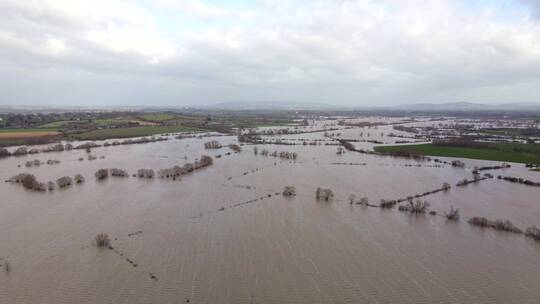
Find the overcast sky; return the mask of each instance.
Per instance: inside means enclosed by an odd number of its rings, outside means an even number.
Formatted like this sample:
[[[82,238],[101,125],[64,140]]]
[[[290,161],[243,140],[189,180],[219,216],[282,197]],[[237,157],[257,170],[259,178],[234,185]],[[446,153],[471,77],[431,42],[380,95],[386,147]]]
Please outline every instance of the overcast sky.
[[[228,101],[288,101],[360,106],[434,102],[438,103],[464,101],[488,103],[540,102],[540,1],[536,0],[311,0],[299,1],[277,0],[164,0],[152,1],[0,0],[0,105],[75,105],[80,106],[119,105],[177,106],[211,104]]]

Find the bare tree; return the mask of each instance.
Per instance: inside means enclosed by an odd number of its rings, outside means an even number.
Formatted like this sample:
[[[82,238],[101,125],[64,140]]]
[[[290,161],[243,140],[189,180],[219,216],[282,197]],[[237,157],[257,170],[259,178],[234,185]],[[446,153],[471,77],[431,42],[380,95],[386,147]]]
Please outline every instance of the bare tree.
[[[457,221],[458,221],[460,217],[459,210],[460,209],[454,209],[453,206],[451,206],[450,211],[446,213],[445,211],[445,216],[448,220]]]
[[[59,188],[64,188],[72,185],[73,183],[73,182],[72,178],[68,176],[65,176],[58,179],[57,180],[57,184]]]
[[[329,201],[332,199],[334,195],[332,190],[327,188],[325,189],[318,187],[316,191],[316,199],[319,200]]]
[[[284,195],[282,196],[295,196],[296,194],[296,188],[292,186],[285,186],[285,187],[282,194]]]
[[[444,182],[441,189],[444,191],[448,191],[451,187],[451,186],[448,182]]]
[[[96,179],[101,180],[108,178],[109,174],[109,170],[107,169],[99,169],[99,170],[95,172],[95,175]]]
[[[539,229],[535,226],[530,226],[532,227],[528,227],[525,232],[525,236],[530,237],[538,241],[540,241],[540,229]]]
[[[99,233],[95,238],[96,247],[97,246],[101,248],[110,246],[110,240],[109,236],[105,233]]]
[[[76,174],[78,175],[75,175],[74,179],[75,183],[80,184],[85,182],[85,181],[84,177],[80,174]]]

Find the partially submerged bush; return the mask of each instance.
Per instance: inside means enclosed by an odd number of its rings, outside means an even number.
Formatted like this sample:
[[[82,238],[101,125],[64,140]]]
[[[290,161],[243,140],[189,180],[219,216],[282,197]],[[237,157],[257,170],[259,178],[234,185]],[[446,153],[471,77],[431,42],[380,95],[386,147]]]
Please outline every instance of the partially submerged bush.
[[[460,216],[459,211],[459,209],[454,209],[453,206],[451,206],[450,211],[446,213],[445,211],[445,216],[448,220],[457,221],[458,221]]]
[[[494,221],[488,220],[487,218],[483,217],[474,217],[470,219],[469,218],[468,223],[472,225],[484,228],[488,227],[499,230],[504,231],[515,233],[522,233],[522,230],[516,226],[508,220],[502,220],[498,219]]]
[[[95,238],[95,242],[97,247],[103,248],[104,247],[108,247],[110,244],[110,240],[109,236],[105,233],[99,233]]]
[[[386,200],[382,199],[379,205],[380,208],[386,209],[390,209],[394,207],[397,203],[397,201],[395,200]]]
[[[448,191],[451,187],[451,185],[447,182],[443,183],[441,190],[442,189],[444,191]]]
[[[489,220],[487,218],[483,217],[473,217],[468,220],[468,223],[474,226],[483,227],[488,227]]]
[[[107,169],[99,169],[99,170],[95,172],[95,175],[96,179],[101,180],[108,178],[109,174],[109,170]]]
[[[13,153],[14,156],[19,156],[28,154],[27,148],[25,147],[20,147],[16,149]]]
[[[4,148],[0,148],[0,158],[6,157],[10,156],[10,154],[8,150]]]
[[[231,144],[230,143],[229,148],[235,152],[241,152],[241,147],[237,144]]]
[[[49,191],[53,191],[55,188],[55,183],[51,181],[50,180],[47,184],[47,188]]]
[[[112,168],[108,171],[110,171],[111,176],[118,177],[128,177],[128,173],[124,170],[115,168]]]
[[[24,188],[30,190],[35,189],[35,186],[36,188],[38,182],[35,176],[31,174],[26,174],[23,178],[21,182]]]
[[[217,141],[215,140],[211,140],[213,141],[206,142],[204,145],[205,149],[218,149],[222,147],[222,145]]]
[[[148,179],[154,178],[155,174],[153,169],[139,169],[137,172],[137,176],[140,178],[150,178]]]
[[[538,241],[540,241],[540,229],[535,226],[530,226],[532,227],[528,227],[525,232],[525,236],[530,237]]]
[[[64,188],[72,185],[73,184],[73,180],[72,178],[68,176],[65,176],[58,179],[57,180],[57,184],[59,188]]]
[[[333,197],[334,195],[332,190],[327,188],[325,189],[318,187],[316,190],[316,199],[319,200],[330,201]]]
[[[408,205],[407,207],[409,212],[414,213],[425,213],[427,212],[430,205],[431,204],[427,201],[417,198],[416,200],[408,200]]]
[[[367,206],[369,202],[367,197],[363,197],[356,203],[358,204]]]
[[[76,174],[78,175],[75,175],[74,179],[75,183],[80,184],[85,182],[85,178],[80,174]]]
[[[296,188],[293,186],[285,186],[285,187],[282,193],[283,196],[295,196],[296,194]]]

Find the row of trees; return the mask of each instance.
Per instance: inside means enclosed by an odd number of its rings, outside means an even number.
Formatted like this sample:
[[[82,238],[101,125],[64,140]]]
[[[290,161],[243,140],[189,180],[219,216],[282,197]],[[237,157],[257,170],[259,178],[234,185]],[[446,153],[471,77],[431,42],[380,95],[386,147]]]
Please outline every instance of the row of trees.
[[[264,156],[279,157],[279,158],[295,160],[297,159],[298,155],[296,152],[280,151],[281,152],[275,151],[271,153],[266,149],[263,149],[260,153],[260,155]],[[255,149],[258,147],[254,147],[254,154],[257,155],[258,153],[258,149]]]
[[[205,149],[217,149],[222,148],[222,146],[217,140],[214,140],[206,142],[204,144]]]
[[[125,170],[116,168],[112,168],[108,169],[104,168],[100,169],[95,172],[95,176],[97,180],[103,180],[108,178],[110,173],[111,176],[118,177],[127,177],[129,176],[127,172]]]
[[[0,158],[4,157],[13,156],[22,156],[32,154],[68,151],[76,149],[83,149],[88,151],[93,148],[102,147],[115,146],[120,145],[139,144],[155,142],[169,140],[165,137],[142,137],[144,138],[132,139],[128,139],[121,141],[115,141],[111,143],[106,142],[102,145],[98,144],[94,142],[88,142],[75,146],[73,144],[69,143],[64,144],[60,143],[50,146],[39,149],[37,148],[28,148],[24,146],[18,148],[11,152],[5,148],[0,148]]]
[[[37,191],[51,191],[55,190],[56,186],[59,188],[65,188],[71,186],[74,182],[79,184],[84,183],[85,179],[82,175],[78,174],[73,178],[69,176],[60,177],[54,182],[50,181],[46,183],[38,181],[34,175],[26,173],[22,173],[12,177],[5,182],[17,183],[21,184],[25,189]]]
[[[328,188],[324,188],[318,187],[316,190],[316,199],[318,200],[327,201],[327,202],[333,199],[334,195],[334,194],[332,190]]]
[[[171,178],[175,179],[185,174],[190,173],[196,170],[212,165],[213,161],[212,157],[206,155],[202,155],[199,161],[198,159],[193,163],[187,163],[182,166],[177,165],[171,168],[161,169],[158,171],[158,175],[162,178]]]

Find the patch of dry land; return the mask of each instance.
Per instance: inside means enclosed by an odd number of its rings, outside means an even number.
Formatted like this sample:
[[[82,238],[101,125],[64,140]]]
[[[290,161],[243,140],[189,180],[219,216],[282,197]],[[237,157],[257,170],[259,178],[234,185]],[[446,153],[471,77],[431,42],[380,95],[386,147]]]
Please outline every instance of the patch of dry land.
[[[59,132],[55,131],[19,131],[11,132],[8,131],[4,132],[0,132],[0,139],[16,139],[33,138],[37,137],[50,136],[59,134]]]
[[[260,139],[243,138],[251,143],[240,142],[237,136],[212,133],[181,136],[169,136],[167,140],[137,144],[105,145],[98,147],[0,158],[0,179],[10,181],[0,183],[0,303],[306,303],[540,303],[540,245],[531,226],[540,226],[540,188],[498,179],[498,175],[538,181],[538,174],[517,163],[501,166],[501,162],[441,157],[435,160],[385,156],[374,153],[373,146],[404,140],[387,134],[409,136],[391,126],[400,119],[359,118],[352,122],[375,121],[380,125],[338,125],[335,120],[317,120],[304,127],[290,128],[291,135],[273,128],[259,128]],[[340,149],[343,138],[352,143],[357,151]],[[42,165],[25,167],[25,163],[36,159]],[[432,125],[427,120],[407,124]],[[59,160],[53,165],[48,165],[46,160]],[[219,144],[204,144],[216,140]]]

